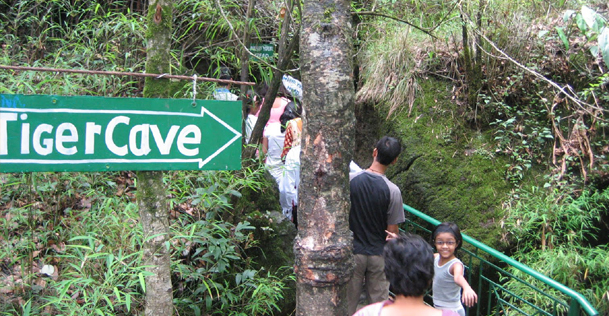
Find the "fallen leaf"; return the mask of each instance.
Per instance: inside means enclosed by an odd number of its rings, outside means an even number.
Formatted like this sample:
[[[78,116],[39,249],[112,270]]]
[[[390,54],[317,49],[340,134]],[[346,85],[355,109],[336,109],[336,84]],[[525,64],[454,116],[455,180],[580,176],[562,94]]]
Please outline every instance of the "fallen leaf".
[[[38,278],[35,282],[35,284],[43,288],[45,288],[47,284],[47,281],[46,280],[42,278]]]
[[[55,281],[59,280],[58,279],[59,273],[58,275],[58,270],[57,266],[53,266],[54,268],[54,272],[51,276],[51,278]]]
[[[66,244],[63,242],[58,243],[60,244],[53,244],[51,247],[57,252],[64,252],[66,249]]]
[[[90,209],[91,207],[91,199],[81,199],[79,205],[80,203],[80,207],[84,209]]]
[[[4,287],[0,287],[0,294],[12,294],[14,290],[14,287],[12,286],[2,286]]]

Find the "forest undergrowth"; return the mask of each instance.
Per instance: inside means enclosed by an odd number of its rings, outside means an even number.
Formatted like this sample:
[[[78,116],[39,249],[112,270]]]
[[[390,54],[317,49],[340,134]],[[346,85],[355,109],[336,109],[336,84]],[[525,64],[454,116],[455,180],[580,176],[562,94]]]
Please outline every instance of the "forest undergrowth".
[[[0,304],[3,315],[99,314],[126,315],[136,314],[142,311],[145,273],[141,249],[143,236],[134,195],[138,187],[132,172],[111,172],[107,173],[38,173],[1,175],[2,195],[0,206],[2,233],[0,237],[1,251]],[[229,172],[169,172],[165,175],[171,207],[170,218],[172,236],[167,246],[171,249],[175,308],[179,314],[265,315],[275,313],[291,274],[280,271],[268,271],[258,265],[245,252],[258,246],[253,236],[254,227],[246,220],[233,224],[221,219],[231,212],[230,199],[245,186],[255,190],[261,189],[262,168],[250,172],[245,180],[236,178]]]

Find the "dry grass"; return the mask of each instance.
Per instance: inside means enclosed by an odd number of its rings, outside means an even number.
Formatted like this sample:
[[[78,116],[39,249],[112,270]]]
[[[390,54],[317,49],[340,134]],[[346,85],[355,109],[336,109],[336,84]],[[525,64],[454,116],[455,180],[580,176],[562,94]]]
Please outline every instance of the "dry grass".
[[[425,45],[413,45],[409,28],[398,28],[395,35],[382,38],[369,44],[360,60],[362,67],[362,78],[363,84],[356,96],[356,103],[370,103],[387,108],[387,119],[407,107],[410,113],[417,95],[422,92],[416,79],[424,72],[429,58]]]

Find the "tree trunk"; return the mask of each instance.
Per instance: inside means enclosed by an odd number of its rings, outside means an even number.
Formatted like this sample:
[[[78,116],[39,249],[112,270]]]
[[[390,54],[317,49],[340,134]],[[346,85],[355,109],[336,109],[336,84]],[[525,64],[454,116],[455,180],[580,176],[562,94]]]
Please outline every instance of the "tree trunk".
[[[291,24],[290,14],[286,14],[283,21],[281,35],[278,47],[278,60],[276,68],[273,72],[273,79],[269,85],[269,89],[266,96],[260,96],[265,98],[265,102],[263,103],[256,123],[252,130],[250,144],[259,144],[262,137],[264,128],[270,116],[270,111],[282,79],[282,71],[286,69],[292,56],[298,42],[298,33],[288,42],[288,35]],[[256,148],[251,146],[244,149],[242,156],[244,159],[244,168],[252,164],[251,159],[255,157]],[[292,9],[292,1],[288,1],[290,13]]]
[[[349,229],[348,219],[350,206],[348,169],[354,143],[354,94],[352,70],[352,57],[350,0],[311,0],[304,3],[303,18],[300,47],[303,90],[303,105],[306,113],[303,134],[301,160],[301,183],[299,189],[299,208],[298,215],[299,231],[294,246],[297,283],[297,315],[347,315],[346,285],[352,274],[354,264],[352,254],[352,234]]]
[[[146,294],[145,315],[173,315],[173,302],[170,263],[170,255],[165,244],[169,239],[168,204],[166,198],[166,192],[163,182],[163,173],[156,171],[143,171],[137,173],[138,185],[137,197],[139,210],[144,236],[144,258],[147,271],[153,273],[146,277]],[[146,73],[169,73],[170,45],[172,30],[172,4],[170,0],[150,0],[147,19],[148,33]],[[170,82],[166,79],[146,78],[143,96],[149,98],[170,97]]]
[[[254,0],[249,0],[246,15],[246,24],[244,29],[243,38],[243,44],[247,47],[249,47],[250,41],[250,21],[253,13],[254,5]],[[246,49],[242,47],[241,52],[241,63],[240,80],[243,82],[247,82],[249,79],[249,55]],[[242,131],[245,131],[246,122],[248,115],[246,99],[243,97],[242,104]],[[251,89],[246,85],[240,85],[241,96],[246,94],[248,89]],[[242,148],[247,141],[245,135],[242,138]],[[242,149],[242,156],[244,156],[244,153]],[[237,34],[233,35],[237,37]]]

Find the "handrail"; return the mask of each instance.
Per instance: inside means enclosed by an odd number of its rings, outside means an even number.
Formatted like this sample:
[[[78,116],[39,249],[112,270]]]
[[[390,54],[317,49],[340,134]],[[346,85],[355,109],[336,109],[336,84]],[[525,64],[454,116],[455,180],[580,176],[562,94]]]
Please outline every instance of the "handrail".
[[[571,299],[577,301],[583,310],[590,316],[596,316],[600,314],[598,312],[583,295],[545,275],[544,275],[533,269],[490,247],[479,241],[465,234],[462,234],[463,240],[472,245],[484,251],[497,259],[507,263],[521,271],[531,276],[570,297]],[[410,213],[418,217],[435,226],[439,225],[441,222],[405,204],[404,203],[403,208]],[[573,307],[573,301],[569,304]],[[569,315],[572,315],[570,311]]]

